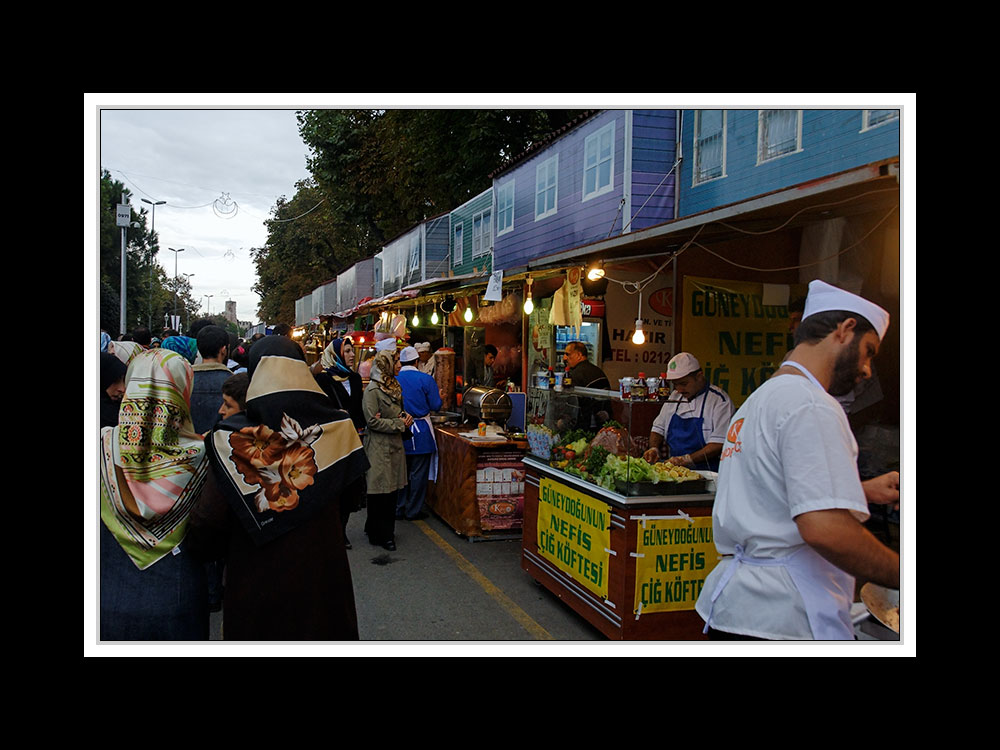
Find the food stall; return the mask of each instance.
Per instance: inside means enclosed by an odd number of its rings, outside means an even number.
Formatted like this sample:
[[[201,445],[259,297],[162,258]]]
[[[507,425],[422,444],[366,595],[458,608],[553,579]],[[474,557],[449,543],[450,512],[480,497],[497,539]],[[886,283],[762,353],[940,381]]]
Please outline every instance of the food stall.
[[[436,425],[435,435],[438,449],[438,472],[436,482],[431,483],[426,500],[427,506],[460,534],[472,540],[520,537],[523,520],[525,473],[523,462],[528,446],[525,440],[512,438],[494,428],[480,435],[478,426],[453,424]]]
[[[641,458],[652,423],[661,408],[659,397],[633,401],[631,393],[583,388],[555,391],[532,385],[528,395],[546,415],[528,426],[529,453],[524,459],[525,477],[522,568],[611,640],[702,640],[703,621],[693,609],[706,577],[719,560],[711,532],[715,474],[694,472],[664,463],[651,465]],[[595,434],[578,428],[573,416],[589,412],[586,400],[611,417]]]

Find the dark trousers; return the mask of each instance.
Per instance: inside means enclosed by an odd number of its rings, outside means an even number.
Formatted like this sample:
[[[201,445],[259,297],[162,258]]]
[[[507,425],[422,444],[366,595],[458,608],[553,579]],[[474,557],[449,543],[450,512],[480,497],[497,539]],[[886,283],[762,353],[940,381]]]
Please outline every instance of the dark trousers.
[[[395,514],[397,491],[386,494],[367,494],[367,520],[365,526],[365,531],[371,543],[380,545],[394,540]]]
[[[399,491],[396,506],[396,515],[412,520],[423,509],[427,491],[428,479],[433,453],[426,454],[407,454],[406,459],[408,474],[408,485]]]

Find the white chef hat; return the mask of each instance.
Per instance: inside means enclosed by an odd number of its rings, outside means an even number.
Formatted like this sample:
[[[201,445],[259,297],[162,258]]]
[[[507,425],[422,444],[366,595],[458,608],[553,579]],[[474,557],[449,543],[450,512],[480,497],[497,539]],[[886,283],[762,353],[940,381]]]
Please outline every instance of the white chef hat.
[[[394,350],[396,347],[396,341],[395,337],[390,337],[381,340],[376,343],[375,348],[377,352],[389,350]]]
[[[417,360],[419,356],[417,349],[412,346],[406,346],[400,353],[400,361],[404,363]]]
[[[677,380],[693,373],[700,369],[700,365],[697,359],[689,353],[685,352],[681,352],[672,357],[668,363],[666,371],[666,376],[668,380]]]
[[[420,342],[416,343],[414,347],[417,352],[430,351],[431,349],[429,342]]]
[[[839,310],[855,313],[865,318],[873,326],[881,341],[884,336],[889,324],[890,315],[887,311],[875,304],[859,296],[819,280],[814,280],[810,282],[802,319],[804,320],[816,313]]]

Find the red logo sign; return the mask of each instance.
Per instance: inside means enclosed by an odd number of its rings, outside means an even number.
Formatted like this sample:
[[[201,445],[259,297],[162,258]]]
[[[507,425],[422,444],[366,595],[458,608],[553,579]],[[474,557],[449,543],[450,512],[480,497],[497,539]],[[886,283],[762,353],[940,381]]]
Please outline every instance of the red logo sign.
[[[673,317],[673,288],[667,287],[658,290],[652,293],[648,300],[650,307],[655,311],[665,316],[669,317]]]
[[[730,425],[727,436],[727,441],[731,443],[738,443],[738,436],[744,421],[743,417]]]

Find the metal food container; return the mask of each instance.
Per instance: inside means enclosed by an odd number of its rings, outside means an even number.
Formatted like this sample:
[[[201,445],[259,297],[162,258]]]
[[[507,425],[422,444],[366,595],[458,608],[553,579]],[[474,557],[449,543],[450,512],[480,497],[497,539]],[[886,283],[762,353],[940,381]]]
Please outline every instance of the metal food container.
[[[473,386],[466,390],[463,395],[462,405],[464,421],[470,421],[477,422],[482,421],[493,422],[503,425],[509,420],[512,412],[512,401],[506,393],[498,389],[484,386]]]

